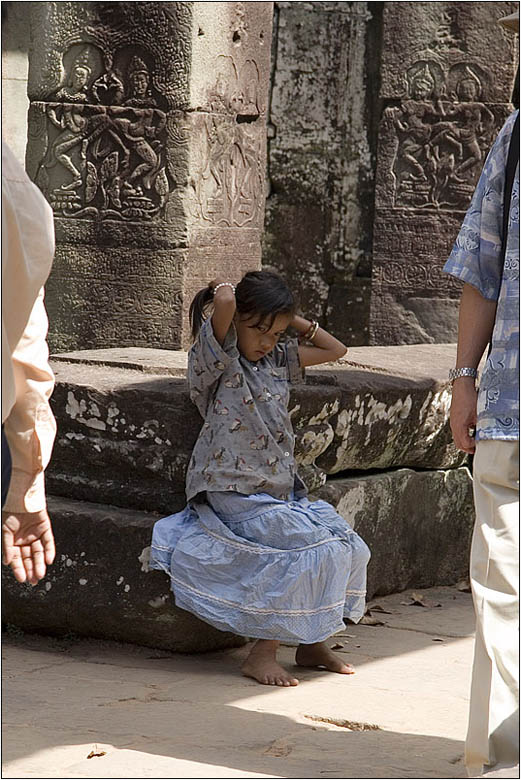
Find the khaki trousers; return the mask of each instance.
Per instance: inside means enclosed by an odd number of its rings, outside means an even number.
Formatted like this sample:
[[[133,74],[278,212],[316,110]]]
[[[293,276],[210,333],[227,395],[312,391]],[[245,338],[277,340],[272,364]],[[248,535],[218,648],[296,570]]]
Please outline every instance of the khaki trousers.
[[[470,574],[476,617],[476,637],[471,689],[469,723],[465,749],[465,762],[469,775],[480,775],[484,765],[516,765],[519,761],[519,475],[518,469],[519,442],[492,440],[477,442],[474,463],[474,493],[476,518],[471,551]]]

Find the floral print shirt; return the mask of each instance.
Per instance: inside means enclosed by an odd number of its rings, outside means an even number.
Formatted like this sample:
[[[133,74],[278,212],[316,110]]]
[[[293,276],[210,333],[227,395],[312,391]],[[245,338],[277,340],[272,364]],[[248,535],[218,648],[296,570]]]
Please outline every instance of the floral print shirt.
[[[305,487],[297,475],[294,459],[294,435],[288,411],[290,384],[302,381],[302,370],[299,362],[297,341],[293,339],[277,345],[271,353],[255,363],[249,361],[238,351],[235,328],[232,324],[222,347],[218,342],[213,331],[211,319],[207,319],[189,353],[188,364],[188,379],[191,398],[205,421],[194,448],[187,472],[186,489],[188,502],[202,492],[231,491],[249,495],[262,492],[283,500],[306,495]]]
[[[474,286],[484,298],[498,302],[491,349],[481,378],[478,399],[478,416],[475,439],[519,440],[519,163],[514,178],[509,215],[508,232],[503,273],[500,264],[505,172],[510,140],[517,110],[507,120],[489,153],[471,203],[451,254],[443,270]]]

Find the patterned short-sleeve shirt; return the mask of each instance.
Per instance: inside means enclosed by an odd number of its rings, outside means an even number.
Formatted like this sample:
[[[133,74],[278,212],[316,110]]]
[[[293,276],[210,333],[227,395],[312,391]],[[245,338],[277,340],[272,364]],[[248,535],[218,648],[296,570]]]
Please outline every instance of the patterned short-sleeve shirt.
[[[210,318],[203,325],[196,341],[188,353],[188,377],[190,396],[205,421],[194,448],[187,472],[186,487],[187,501],[206,491],[232,491],[245,494],[266,493],[285,501],[294,494],[298,497],[305,495],[305,487],[297,475],[294,459],[294,434],[288,412],[289,386],[302,380],[297,341],[292,339],[277,345],[271,353],[255,363],[249,361],[238,351],[235,330],[232,324],[222,347],[215,337]]]
[[[488,156],[469,208],[451,254],[444,268],[446,272],[474,286],[484,298],[498,301],[491,351],[486,362],[479,388],[476,439],[519,440],[519,164],[515,173],[510,206],[506,250],[503,273],[501,267],[501,237],[503,230],[503,207],[506,163],[514,123],[518,112],[514,112],[507,120],[499,134]]]

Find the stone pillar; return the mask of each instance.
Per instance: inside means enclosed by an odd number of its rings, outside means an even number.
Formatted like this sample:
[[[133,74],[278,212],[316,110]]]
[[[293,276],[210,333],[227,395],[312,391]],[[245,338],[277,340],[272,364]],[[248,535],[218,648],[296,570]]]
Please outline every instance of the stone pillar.
[[[379,27],[380,3],[360,2],[276,2],[275,7],[268,151],[269,196],[267,202],[264,262],[285,275],[298,297],[302,311],[317,319],[349,346],[368,343],[371,271],[370,244],[372,233],[374,190],[374,153],[373,142],[377,92],[375,88],[380,56]]]
[[[51,347],[54,351],[121,346],[180,348],[188,344],[187,311],[194,293],[217,274],[237,281],[244,271],[261,267],[260,238],[263,224],[266,118],[272,15],[271,2],[124,2],[112,3],[57,2],[32,4],[32,50],[30,54],[28,172],[53,205],[58,249],[47,289]]]
[[[29,103],[27,95],[28,61],[28,50],[30,33],[27,9],[27,3],[2,1],[2,70],[1,74],[2,92],[2,136],[8,144],[21,165],[25,165],[25,156],[27,140],[27,114]]]
[[[461,285],[442,273],[490,146],[512,107],[509,103],[515,71],[515,37],[502,30],[496,19],[515,10],[516,2],[475,3],[461,2],[437,2],[399,3],[384,3],[381,85],[383,108],[379,132],[371,306],[371,343],[376,345],[455,341]]]

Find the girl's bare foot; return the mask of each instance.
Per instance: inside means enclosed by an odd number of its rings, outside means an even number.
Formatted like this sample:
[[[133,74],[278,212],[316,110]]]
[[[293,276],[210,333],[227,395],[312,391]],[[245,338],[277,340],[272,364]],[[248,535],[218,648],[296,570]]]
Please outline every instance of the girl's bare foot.
[[[296,652],[295,661],[297,665],[309,667],[324,667],[330,671],[345,674],[352,674],[356,671],[351,664],[347,664],[327,646],[325,642],[319,642],[317,643],[304,645],[300,644]]]
[[[242,666],[241,670],[244,675],[256,679],[259,683],[267,685],[275,685],[283,687],[297,686],[299,681],[276,662],[276,653],[279,643],[277,640],[257,640],[248,657]]]

